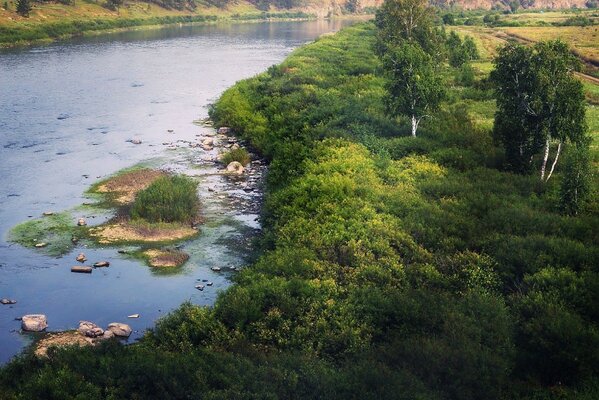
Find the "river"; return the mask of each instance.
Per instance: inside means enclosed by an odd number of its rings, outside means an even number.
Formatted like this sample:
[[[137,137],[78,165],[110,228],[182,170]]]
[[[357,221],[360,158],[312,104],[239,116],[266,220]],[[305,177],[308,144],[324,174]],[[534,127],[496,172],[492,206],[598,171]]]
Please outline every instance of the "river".
[[[213,272],[211,266],[242,267],[248,261],[249,243],[259,230],[257,216],[260,190],[248,193],[221,177],[207,155],[186,145],[209,133],[211,128],[191,123],[207,116],[207,106],[225,89],[241,79],[252,76],[281,61],[295,48],[325,33],[338,30],[352,21],[333,21],[280,22],[171,27],[74,39],[45,46],[0,52],[0,298],[16,299],[15,305],[0,305],[0,363],[5,363],[33,340],[34,335],[21,333],[18,317],[33,313],[47,314],[50,332],[76,328],[80,320],[90,320],[103,327],[112,322],[126,322],[135,330],[129,342],[137,338],[158,319],[185,301],[205,305],[213,304],[219,290],[226,288],[230,272]],[[183,172],[199,177],[205,222],[198,237],[183,244],[191,259],[176,273],[158,273],[140,262],[117,252],[118,248],[78,248],[62,257],[50,257],[42,250],[27,249],[8,241],[8,233],[13,226],[48,211],[62,211],[85,203],[84,192],[94,181],[141,162],[156,167]],[[69,271],[78,252],[84,252],[90,260],[111,260],[111,266],[86,274],[74,274]],[[201,291],[193,286],[202,279],[215,283]],[[102,221],[101,215],[85,215],[92,225]],[[141,314],[138,319],[127,319],[128,314]],[[131,144],[130,139],[140,139],[141,145]]]

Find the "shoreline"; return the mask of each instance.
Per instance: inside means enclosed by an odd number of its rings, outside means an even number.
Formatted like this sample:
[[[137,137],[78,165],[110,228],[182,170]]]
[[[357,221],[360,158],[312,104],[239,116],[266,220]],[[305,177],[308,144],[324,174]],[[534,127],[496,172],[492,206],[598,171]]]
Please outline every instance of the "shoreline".
[[[150,17],[146,19],[129,18],[121,19],[111,19],[107,18],[96,20],[91,19],[83,22],[91,24],[97,21],[106,22],[119,21],[123,24],[135,21],[134,25],[102,29],[86,29],[53,37],[42,37],[30,40],[3,41],[1,33],[0,34],[0,50],[21,49],[36,46],[45,45],[77,38],[85,38],[125,32],[148,31],[175,26],[183,27],[190,26],[204,26],[224,24],[241,24],[271,22],[296,22],[322,20],[322,21],[351,19],[362,20],[374,17],[370,14],[345,15],[321,18],[313,14],[301,12],[277,12],[273,13],[249,13],[223,17],[209,14],[205,15],[173,16],[160,17],[166,21],[170,18],[178,19],[170,22],[144,24],[157,17]],[[297,14],[299,17],[289,17],[288,14]],[[198,18],[198,20],[185,22],[184,20]],[[25,34],[34,30],[25,30]],[[263,15],[270,15],[266,18],[262,18]],[[60,24],[59,21],[52,24]],[[0,33],[2,30],[2,26],[0,25]],[[44,23],[38,26],[43,27]],[[282,16],[277,17],[278,13]]]

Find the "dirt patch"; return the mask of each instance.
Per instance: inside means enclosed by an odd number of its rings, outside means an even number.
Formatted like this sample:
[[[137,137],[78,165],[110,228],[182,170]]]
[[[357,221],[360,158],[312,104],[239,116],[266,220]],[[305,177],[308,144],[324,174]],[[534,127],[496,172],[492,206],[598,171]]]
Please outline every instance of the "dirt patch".
[[[178,267],[182,265],[189,259],[189,255],[181,250],[173,249],[151,249],[143,252],[144,256],[148,258],[148,264],[153,267],[167,267],[165,268],[174,267]]]
[[[192,227],[174,223],[170,224],[165,223],[157,224],[153,224],[134,222],[123,220],[94,228],[90,228],[89,234],[101,244],[108,244],[129,242],[140,243],[151,243],[170,242],[177,241],[193,237],[198,233],[198,230],[192,228]]]
[[[77,346],[81,347],[93,345],[92,340],[85,337],[76,331],[71,331],[67,332],[62,332],[50,334],[39,341],[35,347],[35,354],[39,357],[46,357],[47,355],[48,348],[54,346],[58,347]]]
[[[114,201],[122,206],[133,202],[137,193],[146,188],[160,177],[168,175],[164,171],[148,169],[141,169],[124,173],[110,178],[98,185],[95,191],[99,193],[109,194],[114,197]]]

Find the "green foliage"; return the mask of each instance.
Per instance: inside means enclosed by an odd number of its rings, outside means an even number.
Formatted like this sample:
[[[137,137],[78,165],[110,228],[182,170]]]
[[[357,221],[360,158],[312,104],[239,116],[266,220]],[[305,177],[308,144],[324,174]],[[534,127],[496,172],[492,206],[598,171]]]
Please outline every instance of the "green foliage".
[[[0,26],[0,44],[7,44],[12,45],[22,42],[31,42],[48,39],[54,39],[69,36],[76,36],[88,31],[100,31],[104,30],[128,28],[138,26],[162,25],[199,22],[216,21],[218,16],[210,15],[177,15],[175,16],[170,16],[143,18],[94,19],[88,20],[65,21],[41,24],[24,25],[12,27]]]
[[[387,88],[389,95],[386,101],[387,111],[393,115],[404,115],[411,119],[412,125],[412,136],[416,136],[418,126],[422,118],[427,117],[438,108],[440,103],[444,96],[443,84],[439,75],[435,70],[432,58],[418,46],[406,42],[388,51],[383,58],[383,64],[388,81]]]
[[[385,0],[383,4],[377,11],[375,21],[377,28],[377,37],[376,48],[377,52],[381,57],[391,47],[399,45],[405,41],[411,42],[420,46],[423,50],[432,55],[438,55],[439,51],[441,36],[434,25],[435,13],[434,9],[428,5],[428,2],[424,0]]]
[[[19,15],[26,17],[28,17],[30,12],[32,9],[31,5],[29,0],[17,0],[16,11]]]
[[[588,143],[583,143],[570,149],[566,155],[566,161],[564,165],[560,190],[560,206],[563,212],[569,215],[576,215],[581,210],[590,190],[590,157]]]
[[[234,161],[238,162],[245,166],[251,161],[250,155],[246,149],[242,148],[231,150],[227,152],[222,155],[222,162],[226,165]]]
[[[198,184],[190,178],[176,175],[162,177],[153,182],[150,186],[138,193],[130,212],[132,219],[142,219],[152,223],[165,222],[169,223],[174,222],[190,222],[197,216],[198,208],[198,200],[196,190]]]
[[[72,250],[74,246],[72,242],[72,237],[81,238],[86,235],[85,228],[76,226],[76,219],[69,212],[65,212],[30,220],[18,225],[11,229],[8,239],[25,247],[34,248],[37,243],[47,243],[47,246],[40,250],[53,256],[57,256],[65,254]]]
[[[418,138],[400,137],[404,130],[384,113],[385,85],[373,47],[376,32],[370,23],[349,28],[295,51],[284,63],[227,90],[209,111],[216,124],[231,126],[271,160],[263,216],[265,231],[261,257],[233,277],[233,285],[219,296],[212,309],[185,304],[164,319],[138,343],[122,347],[112,342],[96,348],[53,351],[47,360],[24,355],[0,370],[0,391],[6,398],[163,398],[406,399],[596,399],[598,391],[599,218],[590,212],[576,216],[561,216],[548,201],[558,194],[558,184],[536,185],[537,178],[494,169],[497,151],[488,128],[480,125],[476,114],[492,108],[483,88],[477,86],[483,100],[475,100],[461,87],[449,87],[451,104],[442,104],[435,119],[424,124]],[[450,75],[453,70],[439,69],[440,73]]]
[[[579,143],[584,137],[586,130],[584,96],[582,84],[572,74],[572,70],[578,67],[579,62],[570,52],[566,44],[560,41],[536,43],[532,48],[512,43],[501,48],[490,78],[494,82],[498,109],[495,118],[494,132],[499,141],[504,145],[509,169],[516,172],[526,172],[531,168],[533,157],[539,153],[544,146],[547,155],[551,140],[556,140],[560,143],[570,142]],[[543,179],[547,160],[545,156],[541,166],[541,179]]]
[[[467,62],[475,60],[479,58],[479,54],[476,45],[471,37],[467,35],[463,42],[460,37],[452,30],[446,40],[446,45],[449,55],[449,62],[452,67],[461,67]]]

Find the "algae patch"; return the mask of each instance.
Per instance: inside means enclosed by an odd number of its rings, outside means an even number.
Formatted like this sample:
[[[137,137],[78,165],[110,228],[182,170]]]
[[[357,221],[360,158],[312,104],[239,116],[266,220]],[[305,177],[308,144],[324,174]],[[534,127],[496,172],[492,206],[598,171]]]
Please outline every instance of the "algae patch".
[[[76,226],[76,220],[71,212],[61,212],[21,223],[13,228],[9,234],[9,240],[29,248],[36,248],[52,256],[59,256],[70,252],[74,247],[78,239],[87,237],[87,227]]]

